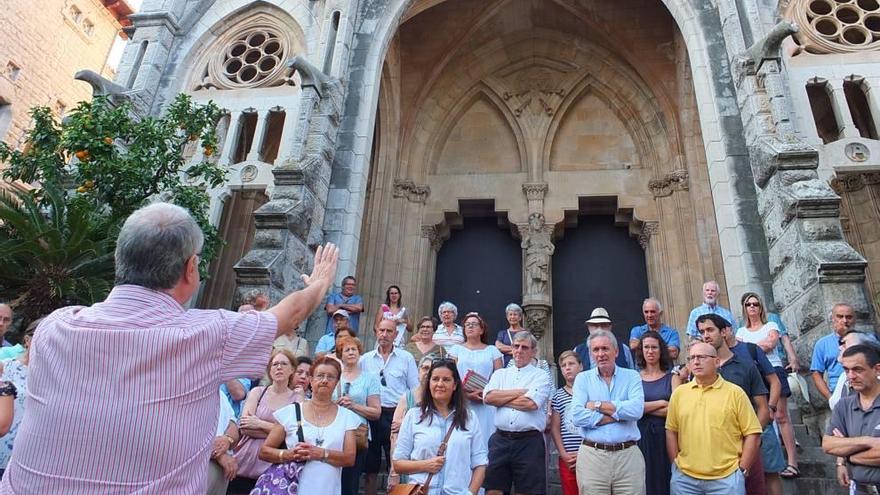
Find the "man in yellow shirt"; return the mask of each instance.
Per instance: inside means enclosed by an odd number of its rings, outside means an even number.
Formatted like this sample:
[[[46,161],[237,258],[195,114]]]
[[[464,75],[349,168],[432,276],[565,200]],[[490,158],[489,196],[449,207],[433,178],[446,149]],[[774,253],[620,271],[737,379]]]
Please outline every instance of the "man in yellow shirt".
[[[667,451],[673,462],[671,492],[675,495],[745,495],[745,475],[756,459],[762,429],[748,398],[740,387],[725,381],[717,372],[719,361],[714,347],[704,343],[696,343],[689,348],[687,362],[695,380],[674,389],[669,403],[666,424]]]

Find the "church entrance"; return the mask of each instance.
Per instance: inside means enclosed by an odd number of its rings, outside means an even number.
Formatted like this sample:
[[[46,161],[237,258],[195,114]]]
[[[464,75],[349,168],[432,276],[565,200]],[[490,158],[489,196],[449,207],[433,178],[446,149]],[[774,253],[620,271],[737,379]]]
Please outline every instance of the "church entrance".
[[[554,358],[565,350],[572,349],[586,338],[585,323],[594,307],[603,307],[608,310],[613,323],[613,331],[617,339],[627,344],[632,326],[643,323],[641,312],[642,301],[648,296],[648,285],[644,252],[637,241],[630,236],[627,228],[615,226],[613,216],[581,215],[576,218],[576,223],[564,230],[564,236],[557,240],[552,265],[553,305],[553,334]]]
[[[452,301],[459,309],[459,324],[466,313],[476,311],[488,324],[489,344],[494,343],[497,332],[507,327],[504,311],[505,306],[512,302],[519,303],[522,297],[521,252],[519,242],[511,236],[510,229],[500,224],[498,217],[467,217],[463,219],[463,228],[451,231],[450,238],[444,243],[437,256],[436,273],[432,313],[435,317],[439,304],[444,301]]]

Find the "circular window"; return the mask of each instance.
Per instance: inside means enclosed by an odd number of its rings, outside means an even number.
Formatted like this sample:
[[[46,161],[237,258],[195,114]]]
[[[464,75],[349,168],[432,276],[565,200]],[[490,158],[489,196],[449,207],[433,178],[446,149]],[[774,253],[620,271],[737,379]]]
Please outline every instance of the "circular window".
[[[251,30],[235,37],[222,53],[223,57],[221,61],[222,75],[233,86],[255,86],[272,77],[282,68],[286,53],[286,43],[277,33],[270,29],[263,28],[256,30]]]
[[[880,0],[801,0],[792,3],[789,9],[790,17],[799,25],[805,27],[794,37],[806,51],[812,53],[850,52],[880,47]]]

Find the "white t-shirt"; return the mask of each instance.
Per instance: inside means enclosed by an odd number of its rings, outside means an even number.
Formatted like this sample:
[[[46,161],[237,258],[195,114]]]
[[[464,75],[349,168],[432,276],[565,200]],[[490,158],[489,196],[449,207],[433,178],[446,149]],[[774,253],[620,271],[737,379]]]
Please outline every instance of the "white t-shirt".
[[[234,411],[228,397],[224,394],[222,390],[219,390],[220,400],[220,410],[216,434],[215,436],[221,436],[225,434],[230,422],[234,422],[236,418]]]
[[[306,443],[318,446],[318,438],[322,439],[320,447],[333,451],[342,451],[344,446],[344,438],[347,431],[356,429],[361,423],[359,417],[348,409],[338,406],[336,416],[330,424],[322,428],[316,427],[303,418],[303,432]],[[341,474],[342,468],[317,460],[307,461],[299,477],[299,493],[307,494],[311,493],[334,494],[341,494]],[[287,434],[286,441],[287,446],[291,448],[298,443],[297,432],[296,408],[292,404],[275,411],[274,416],[279,423],[284,426]]]
[[[781,334],[776,323],[769,321],[756,331],[751,331],[741,326],[736,333],[736,339],[744,342],[757,344],[758,342],[767,338],[771,331],[776,332],[777,337]],[[765,352],[767,358],[774,367],[781,367],[783,363],[776,347],[770,352]]]

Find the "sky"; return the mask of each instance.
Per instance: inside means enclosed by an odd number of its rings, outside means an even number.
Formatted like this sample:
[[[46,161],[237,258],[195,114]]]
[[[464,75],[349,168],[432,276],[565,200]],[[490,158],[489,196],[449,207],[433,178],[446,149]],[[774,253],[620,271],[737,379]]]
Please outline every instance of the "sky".
[[[117,68],[121,59],[126,42],[120,37],[118,35],[115,41],[108,56],[107,63],[109,66],[115,69]],[[127,0],[127,2],[135,12],[139,11],[143,0]]]

